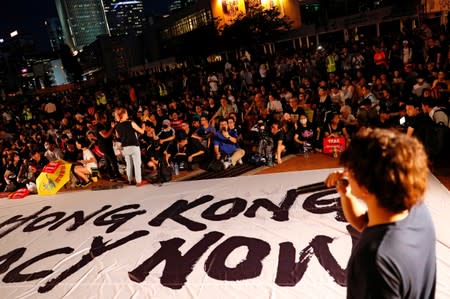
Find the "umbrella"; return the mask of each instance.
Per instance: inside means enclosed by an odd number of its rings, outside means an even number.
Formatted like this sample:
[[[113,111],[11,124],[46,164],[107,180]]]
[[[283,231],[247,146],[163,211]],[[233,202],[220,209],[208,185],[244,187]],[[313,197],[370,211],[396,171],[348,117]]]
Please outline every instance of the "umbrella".
[[[41,173],[36,180],[36,183],[38,195],[53,195],[57,193],[70,179],[71,168],[71,164],[63,160],[57,160],[49,163],[44,167]]]

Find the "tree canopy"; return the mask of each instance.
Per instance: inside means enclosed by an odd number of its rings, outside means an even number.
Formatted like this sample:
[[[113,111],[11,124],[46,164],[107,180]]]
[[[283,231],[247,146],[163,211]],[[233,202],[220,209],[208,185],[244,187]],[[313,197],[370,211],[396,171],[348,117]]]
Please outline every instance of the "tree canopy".
[[[273,41],[279,38],[279,35],[289,30],[290,30],[292,22],[288,17],[282,16],[278,8],[264,9],[261,5],[250,8],[246,14],[239,14],[232,24],[227,24],[220,28],[220,32],[224,47],[231,49],[245,47],[250,47],[264,43]]]

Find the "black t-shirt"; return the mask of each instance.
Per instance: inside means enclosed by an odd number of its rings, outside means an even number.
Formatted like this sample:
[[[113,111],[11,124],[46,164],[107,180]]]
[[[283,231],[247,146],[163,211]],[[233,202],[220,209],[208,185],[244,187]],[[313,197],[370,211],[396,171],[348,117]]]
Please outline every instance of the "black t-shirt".
[[[64,153],[64,159],[65,161],[74,163],[80,159],[80,151],[76,149],[77,150],[72,151],[66,150]]]
[[[330,134],[339,135],[343,135],[344,124],[340,121],[337,126],[338,127],[334,128],[330,125],[332,124],[326,124],[323,128],[322,130],[324,134],[326,133]]]
[[[423,113],[420,113],[413,117],[407,117],[406,120],[406,128],[410,127],[414,129],[413,135],[416,137],[426,146],[428,142],[427,135],[431,133],[430,132],[429,130],[433,123],[431,119],[428,115]]]
[[[138,138],[137,137],[136,132],[133,128],[131,122],[132,121],[125,121],[117,124],[116,129],[118,133],[121,143],[123,147],[128,146],[139,146]]]
[[[196,153],[200,151],[204,151],[205,150],[203,146],[198,140],[194,138],[190,138],[186,148],[186,154],[189,156]]]
[[[283,130],[279,130],[276,134],[272,134],[273,141],[275,146],[277,145],[280,140],[284,143],[284,135],[282,131]]]
[[[305,141],[309,143],[310,143],[314,142],[316,134],[316,129],[311,123],[307,123],[306,127],[300,124],[296,131],[295,130],[295,134],[298,134],[298,137],[300,141]]]
[[[288,113],[291,117],[291,119],[295,122],[297,122],[299,119],[300,115],[305,114],[305,113],[304,109],[298,106],[296,108],[294,112],[293,108],[290,105],[286,107],[285,112],[286,113]]]
[[[113,136],[112,134],[109,138],[105,138],[99,133],[102,131],[109,131],[110,127],[106,127],[105,125],[101,123],[97,123],[95,127],[96,136],[97,138],[97,142],[99,146],[102,151],[109,150],[111,150],[113,147]]]
[[[420,204],[412,208],[407,218],[397,222],[369,227],[362,232],[360,240],[354,248],[348,264],[347,273],[347,298],[434,298],[436,281],[436,239],[434,227],[429,211],[425,204]]]

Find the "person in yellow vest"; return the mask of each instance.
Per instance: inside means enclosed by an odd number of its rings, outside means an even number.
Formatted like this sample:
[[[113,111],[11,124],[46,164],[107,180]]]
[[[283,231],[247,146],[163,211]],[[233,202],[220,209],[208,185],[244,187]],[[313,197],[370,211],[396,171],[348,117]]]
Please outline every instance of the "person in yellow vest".
[[[158,87],[159,89],[159,93],[160,97],[164,98],[165,97],[169,94],[168,93],[166,86],[163,82],[159,82]]]
[[[331,73],[335,73],[336,71],[336,58],[334,52],[331,52],[326,58],[326,70],[328,74]]]
[[[96,94],[96,102],[97,106],[105,106],[107,105],[107,101],[106,96],[102,91],[98,91]]]
[[[22,112],[22,116],[24,121],[27,122],[31,121],[33,117],[30,107],[27,105],[25,105],[23,110]]]

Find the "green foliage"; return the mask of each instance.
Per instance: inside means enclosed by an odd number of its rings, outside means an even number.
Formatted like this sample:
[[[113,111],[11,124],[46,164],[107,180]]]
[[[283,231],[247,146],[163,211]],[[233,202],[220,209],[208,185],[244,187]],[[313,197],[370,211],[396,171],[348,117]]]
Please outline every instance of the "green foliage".
[[[280,12],[277,8],[265,9],[261,6],[250,7],[247,14],[239,14],[233,23],[224,25],[222,28],[218,28],[221,34],[222,43],[225,48],[231,49],[255,46],[264,43],[273,41],[279,38],[280,34],[290,30],[292,22],[287,16],[281,16]]]

